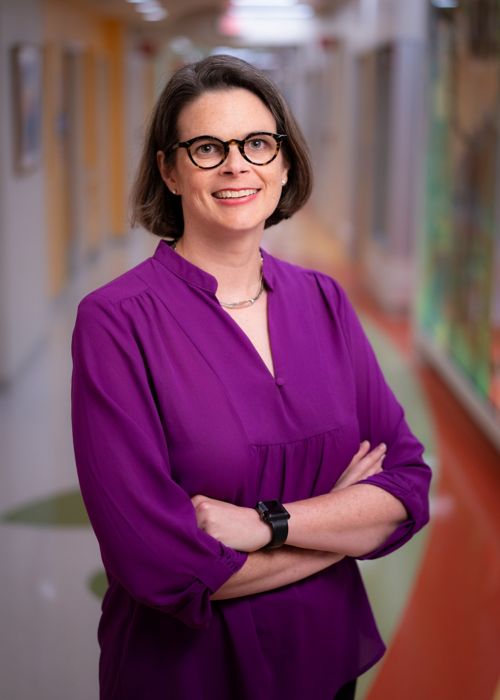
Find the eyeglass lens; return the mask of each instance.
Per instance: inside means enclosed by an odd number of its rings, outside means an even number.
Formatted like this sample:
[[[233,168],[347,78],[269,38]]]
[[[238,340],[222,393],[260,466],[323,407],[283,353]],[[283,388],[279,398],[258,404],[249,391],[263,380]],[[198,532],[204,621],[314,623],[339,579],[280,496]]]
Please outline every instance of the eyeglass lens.
[[[192,159],[198,166],[207,168],[214,167],[222,163],[226,157],[226,149],[224,143],[220,139],[203,137],[195,140],[190,146],[189,151]],[[266,164],[272,160],[278,152],[279,144],[272,135],[264,134],[255,134],[245,140],[243,148],[245,157],[253,164],[262,165]]]

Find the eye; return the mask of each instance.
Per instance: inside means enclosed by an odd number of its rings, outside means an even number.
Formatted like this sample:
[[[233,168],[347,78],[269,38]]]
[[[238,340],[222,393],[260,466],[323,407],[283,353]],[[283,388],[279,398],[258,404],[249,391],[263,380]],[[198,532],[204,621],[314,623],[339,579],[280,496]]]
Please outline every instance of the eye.
[[[269,146],[268,142],[262,138],[253,138],[248,141],[247,142],[248,147],[252,149],[253,151],[257,151],[265,149]]]
[[[210,139],[202,139],[191,144],[191,152],[194,157],[200,159],[208,159],[216,157],[219,158],[223,156],[224,152],[223,145],[218,141]]]
[[[196,149],[196,152],[202,155],[209,155],[213,153],[216,148],[215,144],[211,143],[200,144]]]
[[[274,151],[276,146],[274,139],[272,137],[265,134],[256,134],[248,139],[245,143],[245,149],[249,152],[253,154],[258,154],[269,153]]]

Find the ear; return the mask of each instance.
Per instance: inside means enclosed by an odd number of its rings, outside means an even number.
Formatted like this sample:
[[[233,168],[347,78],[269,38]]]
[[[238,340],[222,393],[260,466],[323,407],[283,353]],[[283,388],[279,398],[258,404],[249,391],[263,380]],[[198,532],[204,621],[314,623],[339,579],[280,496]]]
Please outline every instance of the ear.
[[[290,167],[290,163],[289,163],[288,159],[283,151],[282,152],[282,159],[281,178],[281,182],[283,187],[287,184]]]
[[[158,151],[156,155],[158,168],[160,172],[161,177],[164,182],[169,190],[174,194],[180,194],[178,187],[177,180],[175,174],[175,168],[169,165],[166,158],[164,151]]]
[[[287,184],[288,180],[289,167],[288,164],[285,164],[282,170],[282,174],[281,181],[283,187]]]

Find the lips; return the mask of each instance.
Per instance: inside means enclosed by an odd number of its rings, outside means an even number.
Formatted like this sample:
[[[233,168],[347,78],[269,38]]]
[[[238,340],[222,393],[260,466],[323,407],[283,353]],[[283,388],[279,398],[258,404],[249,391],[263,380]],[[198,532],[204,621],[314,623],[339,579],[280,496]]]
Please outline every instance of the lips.
[[[238,199],[253,195],[257,193],[259,189],[252,189],[240,189],[236,190],[232,189],[225,190],[221,190],[213,193],[213,196],[218,199]]]

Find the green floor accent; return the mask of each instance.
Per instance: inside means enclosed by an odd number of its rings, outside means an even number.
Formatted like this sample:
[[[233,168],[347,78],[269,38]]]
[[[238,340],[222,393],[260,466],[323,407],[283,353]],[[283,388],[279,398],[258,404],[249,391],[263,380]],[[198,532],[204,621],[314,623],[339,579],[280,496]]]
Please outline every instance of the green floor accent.
[[[434,446],[435,442],[431,419],[431,415],[418,381],[410,369],[406,360],[392,341],[373,324],[362,316],[363,326],[377,357],[388,383],[394,392],[405,411],[407,421],[411,429],[426,448],[426,454],[435,455]]]
[[[88,580],[88,586],[90,590],[97,598],[102,599],[108,587],[108,581],[106,575],[104,571],[98,571],[91,576]]]
[[[88,527],[90,524],[79,490],[66,491],[47,498],[33,501],[6,512],[0,518],[0,522],[41,526],[60,527]]]

